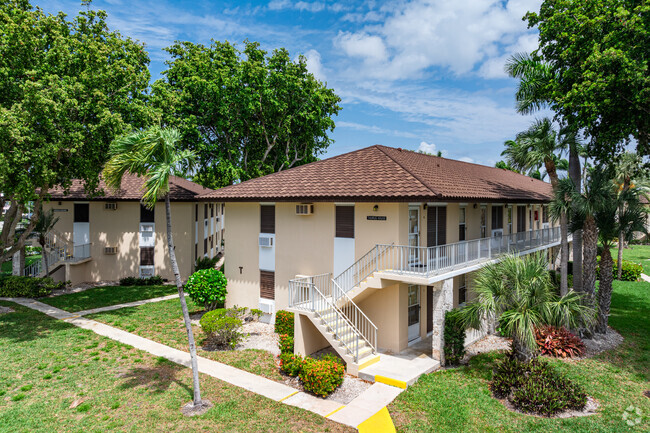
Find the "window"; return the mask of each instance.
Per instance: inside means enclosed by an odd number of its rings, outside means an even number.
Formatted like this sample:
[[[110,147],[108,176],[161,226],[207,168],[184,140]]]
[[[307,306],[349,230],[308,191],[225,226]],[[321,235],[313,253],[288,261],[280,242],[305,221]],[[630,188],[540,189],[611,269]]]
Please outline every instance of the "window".
[[[214,204],[210,204],[210,216],[211,218],[214,217]]]
[[[508,234],[512,234],[513,233],[512,218],[512,206],[508,206],[507,211]]]
[[[195,207],[195,222],[198,222],[198,204],[196,204]]]
[[[335,237],[342,238],[354,238],[355,234],[354,225],[354,206],[336,206],[336,214],[335,216],[336,220]]]
[[[458,279],[459,283],[458,296],[458,304],[461,305],[465,304],[467,299],[466,300],[467,292],[467,283],[466,274],[461,274]]]
[[[262,205],[260,214],[261,216],[261,220],[260,233],[268,233],[272,234],[275,233],[275,205]]]
[[[74,203],[74,223],[89,223],[89,203]]]
[[[262,298],[274,300],[275,298],[275,273],[270,271],[264,271],[260,270],[260,297]]]
[[[429,206],[427,209],[427,246],[437,246],[446,244],[446,206]]]
[[[204,239],[204,254],[207,254],[208,248],[207,249],[208,245],[208,241],[207,237],[205,238]]]
[[[204,204],[204,219],[207,219],[208,217],[208,204],[206,204],[208,203]]]
[[[466,208],[462,207],[460,208],[459,217],[459,241],[465,241],[466,239]]]
[[[487,207],[483,205],[480,210],[480,225],[481,229],[480,238],[486,238],[487,236],[486,230],[487,220]]]
[[[493,230],[503,229],[503,206],[494,206],[493,204],[492,209],[492,221],[491,225]]]
[[[147,208],[146,206],[141,203],[140,206],[140,222],[143,223],[153,223],[155,218],[155,211],[156,210]]]
[[[154,264],[154,247],[141,247],[140,250],[140,266],[153,266]]]

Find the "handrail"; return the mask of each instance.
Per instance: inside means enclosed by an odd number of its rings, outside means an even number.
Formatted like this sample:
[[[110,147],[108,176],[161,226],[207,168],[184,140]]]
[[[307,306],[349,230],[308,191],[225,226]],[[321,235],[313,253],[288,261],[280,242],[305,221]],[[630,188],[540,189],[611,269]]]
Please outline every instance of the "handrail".
[[[66,246],[56,248],[48,252],[44,250],[43,254],[47,254],[49,268],[55,266],[61,262],[74,262],[86,259],[91,257],[90,249],[91,243],[76,245],[70,247]],[[42,259],[24,268],[24,276],[37,277],[44,271],[44,260]]]
[[[343,299],[343,304],[340,308],[344,315],[346,315],[359,335],[361,336],[371,348],[373,353],[377,353],[377,327],[359,307],[353,301],[344,290],[343,291],[333,278],[332,280],[333,286],[333,304],[336,305],[339,300]]]

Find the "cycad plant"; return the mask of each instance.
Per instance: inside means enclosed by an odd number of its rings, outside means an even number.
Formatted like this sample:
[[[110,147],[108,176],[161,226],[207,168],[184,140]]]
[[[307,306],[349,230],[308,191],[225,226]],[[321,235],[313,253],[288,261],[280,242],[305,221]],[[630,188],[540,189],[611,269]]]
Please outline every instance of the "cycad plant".
[[[582,302],[581,295],[571,290],[564,296],[558,296],[555,292],[548,270],[548,262],[544,254],[535,254],[521,257],[512,255],[505,256],[500,262],[486,266],[477,272],[473,286],[476,297],[457,313],[460,321],[465,328],[480,329],[482,317],[495,317],[501,327],[501,332],[512,339],[512,355],[520,361],[528,362],[534,357],[537,350],[535,338],[535,329],[543,325],[562,326],[570,328],[575,327],[580,323],[593,321],[593,309]]]
[[[188,150],[181,150],[176,148],[181,138],[178,130],[170,128],[152,127],[146,130],[136,132],[117,139],[111,143],[109,154],[110,158],[105,167],[103,173],[104,179],[108,186],[116,190],[120,188],[123,176],[128,172],[145,178],[144,191],[142,202],[146,207],[153,209],[158,200],[164,199],[166,212],[167,236],[168,252],[179,296],[183,316],[188,337],[189,347],[193,377],[193,409],[198,410],[206,406],[201,398],[199,382],[196,347],[180,274],[176,258],[172,233],[172,223],[169,193],[170,188],[169,181],[171,175],[183,176],[192,170],[196,160],[195,154]]]

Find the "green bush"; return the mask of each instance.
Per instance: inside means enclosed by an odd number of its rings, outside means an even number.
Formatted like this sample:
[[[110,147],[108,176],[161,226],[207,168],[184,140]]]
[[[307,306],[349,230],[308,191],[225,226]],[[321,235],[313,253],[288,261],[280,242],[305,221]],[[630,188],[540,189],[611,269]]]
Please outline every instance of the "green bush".
[[[0,278],[0,296],[5,297],[16,297],[37,298],[49,295],[54,289],[61,289],[65,287],[67,283],[65,282],[58,283],[53,281],[52,278],[38,278],[23,276],[8,276]]]
[[[304,361],[302,356],[291,353],[282,353],[280,356],[280,367],[283,372],[288,375],[294,377],[298,376],[301,372]]]
[[[279,334],[286,334],[294,337],[294,313],[282,310],[276,311],[275,326],[275,332]]]
[[[552,270],[550,270],[549,273],[551,280],[551,281],[558,291],[558,295],[561,282],[561,276],[560,272]],[[568,283],[568,287],[571,288],[573,287],[573,276],[571,272],[569,272],[567,276]]]
[[[457,310],[452,310],[445,313],[444,332],[444,353],[445,365],[455,365],[459,364],[465,354],[465,330],[461,324],[457,314]]]
[[[201,270],[209,269],[213,269],[215,266],[219,258],[220,257],[216,256],[212,258],[205,257],[201,258],[198,258],[195,264],[195,272]]]
[[[343,366],[345,366],[345,362],[339,357],[336,355],[329,353],[327,353],[322,355],[317,359],[322,360],[324,360],[334,362],[339,364]]]
[[[202,316],[199,323],[206,336],[207,341],[209,345],[213,345],[219,347],[229,347],[233,349],[241,342],[245,335],[241,330],[243,323],[239,316],[242,312],[238,309],[227,309],[221,308],[215,310],[209,311]]]
[[[221,308],[225,305],[227,290],[227,280],[223,273],[215,269],[204,269],[196,272],[189,278],[185,286],[185,290],[189,296],[195,303],[204,305],[205,309],[209,311],[213,310],[217,308]]]
[[[498,398],[506,398],[518,409],[524,412],[548,416],[567,410],[582,410],[586,403],[586,395],[580,387],[556,371],[546,362],[537,358],[528,363],[520,362],[513,358],[507,358],[497,365],[494,372],[492,381],[490,385],[493,393]]]
[[[305,390],[321,397],[326,397],[333,392],[340,386],[343,381],[345,371],[345,367],[339,363],[327,360],[317,360],[308,358],[303,362],[302,369],[299,374],[300,379],[302,382]]]
[[[148,286],[161,285],[164,283],[164,279],[160,276],[156,275],[148,278],[144,278],[132,277],[133,276],[123,278],[119,280],[119,286]]]
[[[294,351],[294,337],[286,334],[281,334],[279,340],[279,346],[281,353],[293,353]]]
[[[621,281],[638,281],[640,278],[643,271],[643,267],[639,264],[629,261],[623,259],[622,268],[622,274]],[[618,266],[616,258],[613,261],[613,276],[616,280],[617,276],[617,268]],[[596,278],[600,280],[600,257],[598,257],[598,265],[596,269]]]

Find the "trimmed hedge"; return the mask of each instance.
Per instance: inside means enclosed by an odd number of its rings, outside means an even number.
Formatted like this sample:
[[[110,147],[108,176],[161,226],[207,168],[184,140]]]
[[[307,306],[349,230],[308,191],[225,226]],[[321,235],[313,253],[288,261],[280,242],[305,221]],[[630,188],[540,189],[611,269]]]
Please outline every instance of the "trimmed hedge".
[[[643,267],[639,264],[629,261],[623,259],[622,268],[622,274],[621,281],[632,281],[634,282],[639,280],[643,271]],[[613,261],[613,275],[614,279],[617,279],[617,271],[618,263],[615,258]],[[600,257],[598,257],[598,265],[596,269],[596,278],[600,280]]]
[[[460,321],[457,314],[458,309],[445,312],[444,331],[444,355],[445,365],[458,365],[464,356],[465,354],[465,330],[461,325]]]
[[[281,353],[294,353],[294,337],[287,334],[281,334],[279,340],[279,346]]]
[[[38,278],[23,276],[8,276],[0,278],[0,296],[5,297],[14,297],[37,298],[49,295],[54,290],[63,288],[68,284],[65,282],[58,283],[49,278]]]
[[[301,372],[304,361],[301,355],[295,355],[292,353],[285,352],[280,355],[280,369],[286,374],[290,376],[294,377],[298,376]]]
[[[303,384],[305,390],[321,397],[326,397],[333,392],[342,384],[345,372],[345,368],[340,363],[328,360],[318,360],[307,358],[303,362],[299,377]]]
[[[208,312],[217,308],[222,308],[225,304],[227,292],[227,279],[221,271],[212,268],[197,271],[190,276],[185,286],[185,290],[191,299],[196,303],[203,306]]]
[[[160,276],[156,275],[148,278],[128,277],[123,278],[119,280],[119,286],[146,286],[161,285],[164,283],[164,279]]]
[[[567,410],[583,410],[587,400],[585,392],[577,385],[555,370],[546,362],[537,358],[528,363],[521,362],[511,358],[506,358],[496,366],[490,386],[496,398],[507,398],[515,408],[527,413],[549,416]]]
[[[280,310],[276,312],[275,325],[274,329],[276,333],[281,335],[283,334],[290,335],[292,338],[294,335],[294,313],[289,312],[284,310]]]
[[[237,345],[244,337],[244,333],[240,332],[243,323],[240,317],[241,309],[226,309],[222,308],[207,312],[201,318],[199,323],[207,338],[209,344],[215,345],[219,347],[227,346],[234,349]]]

